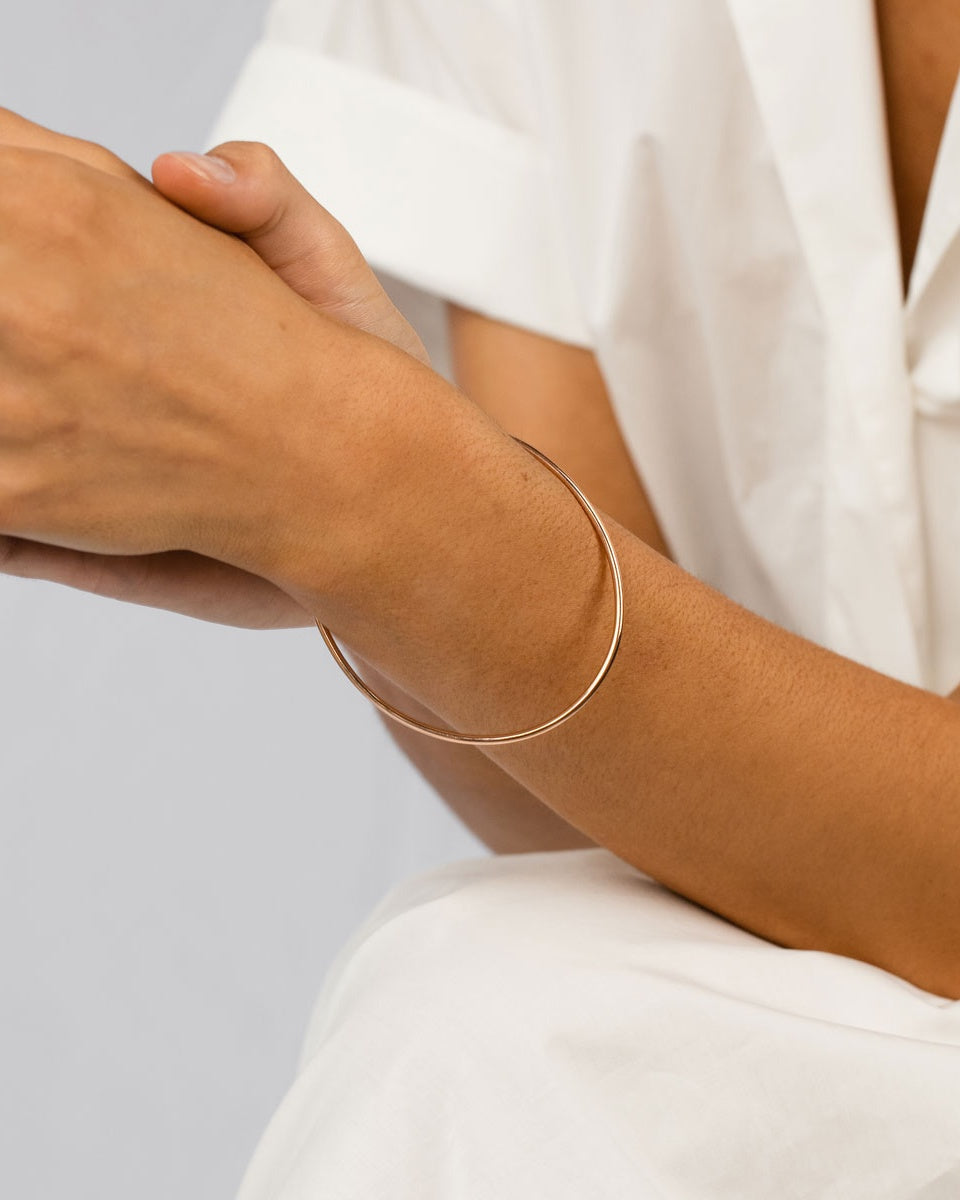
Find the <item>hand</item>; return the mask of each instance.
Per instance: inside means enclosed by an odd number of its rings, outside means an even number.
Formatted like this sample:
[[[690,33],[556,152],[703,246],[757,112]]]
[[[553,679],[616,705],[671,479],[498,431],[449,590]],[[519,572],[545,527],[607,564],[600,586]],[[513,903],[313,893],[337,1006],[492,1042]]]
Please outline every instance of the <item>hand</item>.
[[[224,143],[205,155],[170,153],[159,156],[152,165],[155,188],[190,214],[216,228],[240,236],[283,281],[321,313],[386,340],[430,367],[429,357],[418,335],[391,301],[346,229],[302,187],[268,146],[251,142]],[[233,169],[236,177],[228,183],[217,173],[218,160]]]
[[[388,339],[426,363],[427,356],[417,336],[393,306],[345,230],[300,187],[268,148],[252,143],[231,143],[217,149],[236,169],[236,179],[230,184],[194,172],[196,156],[163,155],[153,164],[156,188],[186,211],[241,238],[317,309]],[[191,551],[180,550],[141,555],[100,554],[11,537],[0,537],[0,570],[21,576],[47,579],[122,600],[161,607],[203,619],[254,628],[273,628],[311,624],[309,614],[285,592],[261,577]],[[114,155],[92,143],[59,135],[0,109],[0,142],[62,153],[116,177],[149,187],[149,183]]]
[[[0,486],[0,523],[9,534],[100,553],[141,553],[188,548],[228,561],[256,561],[285,524],[271,497],[288,479],[305,440],[318,467],[311,497],[323,508],[325,472],[336,468],[335,457],[321,454],[320,432],[334,416],[341,426],[350,421],[349,355],[366,336],[350,333],[316,313],[277,278],[247,246],[190,218],[137,181],[122,180],[50,151],[8,146],[0,148]]]

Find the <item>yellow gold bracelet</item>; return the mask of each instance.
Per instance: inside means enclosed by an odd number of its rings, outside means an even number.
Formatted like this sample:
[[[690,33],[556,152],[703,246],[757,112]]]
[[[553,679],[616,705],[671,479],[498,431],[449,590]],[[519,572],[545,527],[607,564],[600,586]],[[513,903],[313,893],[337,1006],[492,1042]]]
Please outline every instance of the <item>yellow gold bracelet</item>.
[[[620,567],[612,542],[596,511],[574,482],[552,461],[532,446],[518,438],[513,438],[552,471],[575,496],[597,532],[605,552],[614,586],[616,607],[614,632],[607,654],[597,675],[579,698],[559,715],[535,727],[515,733],[496,735],[470,735],[436,727],[419,721],[403,713],[374,693],[348,663],[328,628],[317,619],[317,627],[337,663],[354,685],[384,713],[405,726],[437,739],[469,745],[501,745],[529,739],[553,729],[574,715],[595,693],[610,669],[620,645],[623,623],[623,593]]]

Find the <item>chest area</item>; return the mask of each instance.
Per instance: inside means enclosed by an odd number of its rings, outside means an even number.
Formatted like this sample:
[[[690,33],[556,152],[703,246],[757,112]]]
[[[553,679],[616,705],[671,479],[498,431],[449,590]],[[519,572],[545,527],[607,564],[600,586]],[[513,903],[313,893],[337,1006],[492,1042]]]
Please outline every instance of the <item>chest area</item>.
[[[960,67],[960,7],[955,0],[876,0],[877,41],[881,65],[892,180],[896,202],[904,283],[909,279],[942,135]]]

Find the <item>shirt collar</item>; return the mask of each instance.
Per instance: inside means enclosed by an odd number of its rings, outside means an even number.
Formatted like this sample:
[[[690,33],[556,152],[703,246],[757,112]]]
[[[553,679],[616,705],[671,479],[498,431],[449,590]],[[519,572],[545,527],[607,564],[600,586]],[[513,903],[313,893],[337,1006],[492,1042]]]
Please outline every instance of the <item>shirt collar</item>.
[[[868,278],[873,298],[891,300],[901,309],[902,281],[875,14],[872,0],[727,0],[744,59],[813,279],[829,319],[850,310],[851,286]]]
[[[892,674],[917,682],[921,678],[927,608],[921,506],[917,473],[899,238],[886,125],[886,111],[874,0],[726,0],[813,286],[820,302],[829,347],[824,465],[829,513],[826,532],[831,588],[864,627],[877,593],[885,596],[888,628],[899,610],[905,634],[895,654],[875,629],[871,655]],[[945,224],[931,218],[924,248],[924,273],[935,276],[934,229],[942,246],[949,239]],[[916,298],[923,279],[918,272]]]
[[[814,279],[825,303],[844,303],[842,283],[847,272],[868,269],[872,286],[891,290],[899,310],[903,310],[899,237],[887,131],[885,101],[874,0],[728,0],[730,13]],[[958,78],[938,154],[908,290],[906,309],[909,314],[919,303],[960,231],[960,82]]]

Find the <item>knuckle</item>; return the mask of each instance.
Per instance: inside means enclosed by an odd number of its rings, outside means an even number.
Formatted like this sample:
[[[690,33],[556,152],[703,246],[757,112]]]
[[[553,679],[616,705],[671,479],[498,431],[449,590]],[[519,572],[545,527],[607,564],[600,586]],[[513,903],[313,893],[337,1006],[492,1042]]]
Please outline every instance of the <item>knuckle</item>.
[[[115,178],[145,182],[144,177],[118,155],[105,146],[98,143],[77,139],[71,139],[73,148],[72,155],[77,161]]]
[[[61,236],[73,237],[81,229],[85,229],[96,209],[96,192],[79,163],[63,156],[20,146],[1,145],[0,150],[0,204],[5,218],[4,231],[35,229],[45,240],[54,240]]]
[[[98,166],[105,170],[110,171],[116,168],[123,161],[105,146],[97,142],[81,139],[71,138],[71,143],[78,153],[78,157],[82,156],[82,160],[89,164]]]
[[[42,156],[35,151],[17,145],[0,143],[0,204],[5,212],[17,212],[21,206],[30,181],[41,162]]]
[[[7,467],[0,474],[0,528],[6,533],[22,530],[25,526],[25,515],[33,489],[22,472]]]
[[[78,164],[69,161],[65,170],[59,173],[50,205],[44,215],[44,228],[51,228],[55,236],[65,242],[72,243],[87,238],[96,224],[102,208],[103,197],[95,185],[95,178],[78,168]]]
[[[55,276],[31,282],[26,288],[16,290],[16,294],[0,291],[0,334],[11,358],[23,369],[46,372],[73,353],[73,349],[85,327],[81,319],[81,299],[66,279]],[[9,398],[6,382],[3,407],[6,412],[15,411],[24,406],[17,403],[17,397]]]
[[[222,144],[215,148],[215,152],[229,150],[249,166],[252,171],[259,175],[271,175],[283,169],[283,165],[279,156],[273,148],[266,143],[255,141],[235,141]]]
[[[32,388],[26,387],[15,388],[8,385],[4,387],[0,413],[0,445],[6,451],[34,459],[39,451],[54,449],[57,454],[62,455],[75,445],[84,431],[79,407],[70,399],[63,403],[59,397],[47,397],[40,404]],[[23,486],[25,477],[21,476],[18,483]]]

